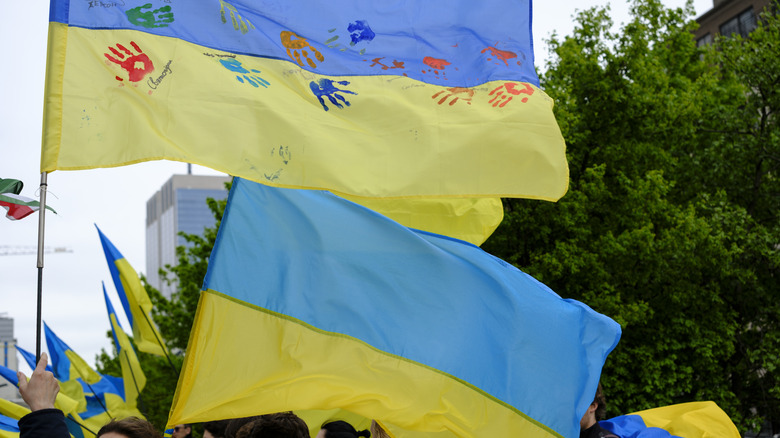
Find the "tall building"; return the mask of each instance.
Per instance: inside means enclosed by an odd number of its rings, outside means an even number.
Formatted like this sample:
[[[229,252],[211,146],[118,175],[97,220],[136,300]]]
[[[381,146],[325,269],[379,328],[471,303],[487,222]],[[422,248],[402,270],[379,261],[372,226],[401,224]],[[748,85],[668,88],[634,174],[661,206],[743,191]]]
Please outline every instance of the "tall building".
[[[733,34],[738,34],[745,37],[757,26],[757,20],[761,12],[771,4],[771,0],[713,0],[713,8],[709,10],[696,19],[700,26],[694,33],[698,46],[712,43],[716,35],[729,36]]]
[[[18,366],[16,346],[16,340],[14,337],[14,320],[4,314],[0,314],[0,364],[15,371],[18,370]],[[13,401],[20,401],[20,396],[16,387],[7,382],[3,379],[0,379],[0,398]]]
[[[175,250],[177,246],[187,246],[186,240],[177,234],[184,232],[190,234],[202,234],[205,227],[213,226],[215,221],[212,213],[205,202],[208,197],[220,200],[227,197],[225,182],[229,181],[231,177],[223,176],[191,175],[174,175],[147,201],[146,228],[146,273],[148,282],[163,293],[166,297],[170,297],[175,289],[166,285],[159,273],[160,268],[169,265],[175,265],[177,261]]]

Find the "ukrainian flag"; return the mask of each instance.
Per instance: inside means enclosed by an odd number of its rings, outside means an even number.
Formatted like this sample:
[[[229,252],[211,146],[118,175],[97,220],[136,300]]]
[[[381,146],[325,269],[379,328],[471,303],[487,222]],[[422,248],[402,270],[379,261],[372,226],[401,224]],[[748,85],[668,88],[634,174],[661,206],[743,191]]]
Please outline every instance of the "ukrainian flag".
[[[113,281],[131,327],[136,345],[141,351],[162,356],[167,355],[167,350],[157,328],[152,319],[152,303],[137,274],[127,260],[97,226],[96,226]]]
[[[69,397],[61,391],[57,394],[54,405],[56,409],[61,410],[65,416],[66,424],[71,435],[76,438],[83,438],[86,433],[88,437],[96,435],[97,430],[93,431],[84,421],[77,412],[81,403]],[[18,378],[16,372],[6,367],[0,365],[0,376],[4,378],[18,388]],[[27,408],[23,408],[25,411],[24,415],[19,409],[14,408],[10,408],[8,403],[0,403],[0,412],[12,416],[18,416],[20,418],[30,412]]]
[[[322,0],[192,0],[185,2],[151,0],[147,2],[51,0],[41,171],[111,167],[158,159],[192,162],[273,186],[324,189],[364,197],[520,197],[557,201],[567,190],[568,176],[564,141],[553,115],[553,102],[540,88],[534,65],[531,27],[532,1],[484,0],[477,1],[405,0],[398,2]]]
[[[44,322],[44,328],[47,345],[51,359],[52,366],[55,377],[62,382],[74,381],[80,379],[89,385],[94,384],[101,380],[101,375],[95,371],[77,354],[50,329],[48,325]]]
[[[128,409],[136,409],[138,396],[145,386],[146,382],[146,377],[141,367],[140,363],[127,335],[122,328],[117,318],[116,314],[103,285],[103,289],[108,315],[117,352],[117,357],[119,357],[123,378],[124,400]],[[144,418],[139,413],[135,415]]]
[[[319,410],[340,409],[377,421],[388,430],[440,436],[481,436],[569,437],[578,435],[580,418],[592,401],[606,356],[618,344],[620,325],[581,303],[563,299],[541,283],[507,263],[466,242],[407,228],[377,213],[326,192],[273,188],[236,178],[234,182],[212,255],[169,421],[171,425],[289,410]]]
[[[65,394],[72,398],[77,399],[83,398],[86,404],[80,406],[79,415],[86,420],[99,415],[105,414],[107,410],[113,413],[123,411],[125,405],[124,400],[123,382],[121,378],[105,375],[100,375],[101,379],[97,383],[88,384],[80,379],[76,379],[76,383],[63,384],[65,382],[60,382],[61,390]],[[17,349],[21,354],[23,358],[33,370],[36,366],[36,360],[34,354],[17,346]],[[54,369],[47,363],[46,370],[54,373]]]
[[[602,427],[623,438],[727,438],[741,438],[740,433],[726,413],[712,401],[679,404],[646,410],[600,422]]]
[[[19,432],[18,421],[3,415],[0,415],[0,438],[19,438]]]

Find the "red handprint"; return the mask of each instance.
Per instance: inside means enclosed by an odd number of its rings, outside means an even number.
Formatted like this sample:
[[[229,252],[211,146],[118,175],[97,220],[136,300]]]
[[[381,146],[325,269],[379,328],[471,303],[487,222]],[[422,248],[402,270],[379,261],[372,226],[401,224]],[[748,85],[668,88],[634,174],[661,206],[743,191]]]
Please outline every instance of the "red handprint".
[[[134,41],[129,42],[138,54],[135,54],[131,51],[121,44],[116,44],[117,50],[113,47],[108,47],[114,56],[104,53],[105,57],[112,62],[117,64],[128,72],[129,82],[139,82],[148,74],[155,70],[152,62],[149,58]],[[117,80],[121,81],[125,80],[116,75]]]
[[[451,106],[455,104],[459,99],[463,99],[466,103],[470,105],[474,94],[474,90],[472,89],[461,87],[452,87],[445,90],[440,91],[432,96],[433,100],[434,99],[446,92],[449,94],[445,94],[437,103],[440,105],[444,103],[447,99],[454,96],[454,99],[448,104]]]
[[[534,89],[528,84],[526,83],[519,84],[525,87],[525,89],[520,89],[514,88],[519,85],[518,83],[507,82],[491,91],[488,95],[495,96],[488,102],[493,104],[492,107],[503,107],[511,101],[513,97],[521,94],[525,94],[529,96],[533,95]],[[528,97],[523,97],[521,101],[524,103],[528,101]]]
[[[449,62],[443,59],[434,58],[427,56],[423,58],[423,63],[437,70],[443,70],[446,66],[451,64]]]
[[[434,75],[439,79],[439,73],[441,70],[441,75],[444,80],[447,80],[444,70],[447,66],[452,64],[444,59],[434,58],[429,56],[423,57],[423,63],[428,66],[432,67]],[[422,70],[423,74],[431,72],[431,69],[426,70]]]
[[[286,48],[287,53],[289,57],[295,59],[299,66],[303,67],[300,54],[302,54],[311,68],[316,68],[316,65],[310,57],[306,50],[301,50],[301,53],[298,52],[299,49],[304,49],[308,47],[313,53],[317,60],[321,62],[324,61],[323,55],[313,47],[309,43],[307,40],[302,38],[293,32],[287,31],[281,31],[280,36],[282,45]]]
[[[490,51],[491,55],[497,59],[502,61],[508,66],[507,59],[517,58],[517,54],[513,52],[509,51],[501,50],[494,47],[487,47],[480,52],[484,54],[486,51]],[[488,60],[492,60],[492,58],[487,58]]]

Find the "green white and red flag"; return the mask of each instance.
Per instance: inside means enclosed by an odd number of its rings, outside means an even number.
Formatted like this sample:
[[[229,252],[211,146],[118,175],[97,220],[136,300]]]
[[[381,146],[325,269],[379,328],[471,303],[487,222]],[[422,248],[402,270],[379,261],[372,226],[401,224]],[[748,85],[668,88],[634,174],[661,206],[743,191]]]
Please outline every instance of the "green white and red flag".
[[[0,193],[0,207],[5,208],[7,211],[6,217],[11,220],[18,220],[26,217],[40,209],[40,203],[33,199],[11,193]],[[46,207],[51,211],[56,213],[52,208]]]

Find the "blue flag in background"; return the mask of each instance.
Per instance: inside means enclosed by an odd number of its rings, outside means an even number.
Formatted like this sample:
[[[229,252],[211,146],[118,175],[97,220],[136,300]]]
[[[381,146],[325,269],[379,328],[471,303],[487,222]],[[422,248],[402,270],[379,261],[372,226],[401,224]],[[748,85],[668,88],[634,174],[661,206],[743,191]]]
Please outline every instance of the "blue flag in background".
[[[18,421],[4,415],[0,415],[0,437],[6,438],[15,438],[19,436],[19,432]]]
[[[114,284],[121,301],[133,333],[134,341],[138,349],[145,352],[162,356],[167,354],[166,348],[151,315],[153,305],[136,272],[126,259],[107,237],[103,234],[101,230],[96,226]]]
[[[37,364],[35,355],[33,353],[26,350],[22,348],[17,345],[16,347],[22,357],[31,369],[35,369]],[[50,372],[54,372],[51,366],[51,364],[47,364],[45,369]]]
[[[620,325],[579,302],[563,299],[538,281],[509,264],[468,243],[438,235],[414,231],[367,209],[326,192],[273,188],[235,178],[211,259],[169,424],[197,422],[277,411],[339,408],[376,420],[394,435],[452,433],[459,436],[577,436],[580,418],[592,400],[606,356],[618,344]]]

